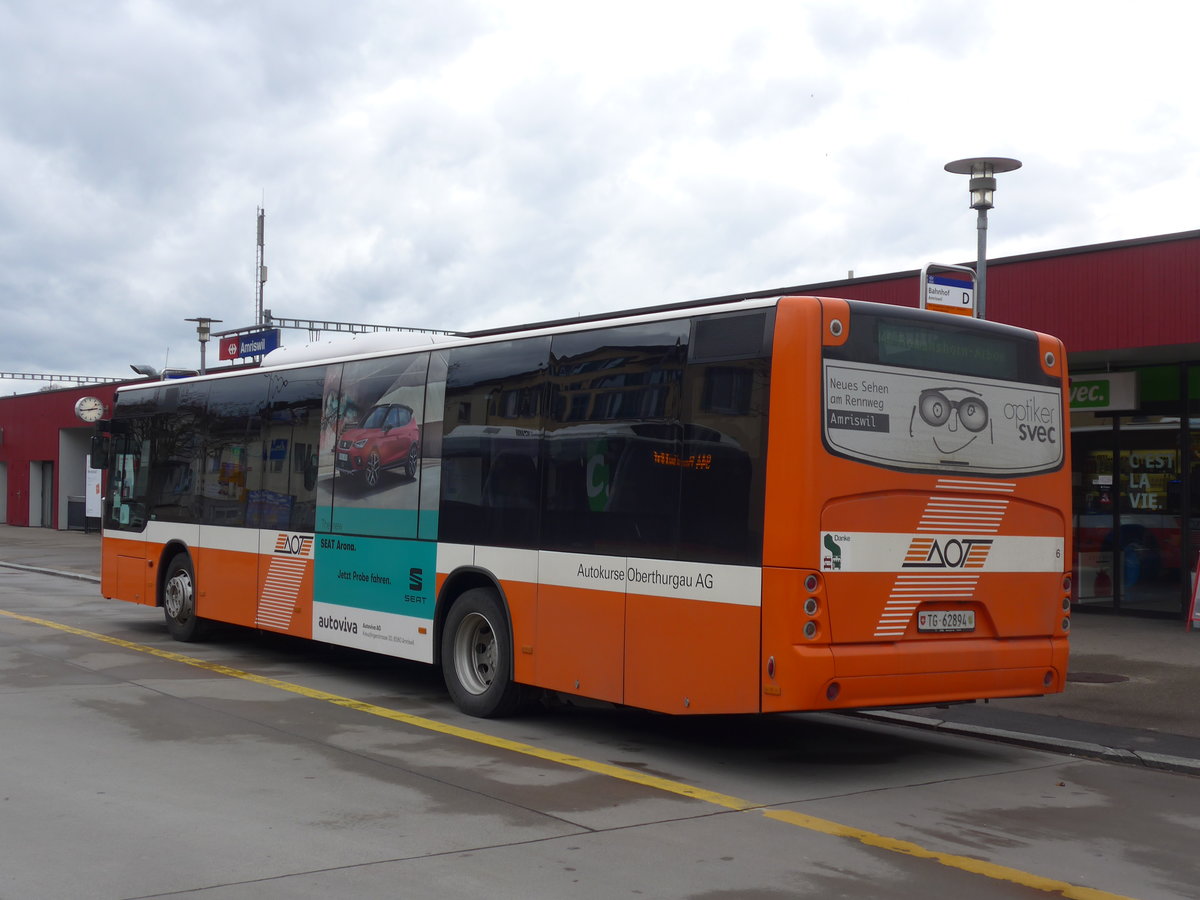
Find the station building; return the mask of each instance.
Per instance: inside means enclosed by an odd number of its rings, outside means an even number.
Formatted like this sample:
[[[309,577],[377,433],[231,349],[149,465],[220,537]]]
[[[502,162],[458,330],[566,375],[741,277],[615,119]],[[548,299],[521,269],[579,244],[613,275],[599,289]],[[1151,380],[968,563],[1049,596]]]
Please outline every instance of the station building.
[[[1071,408],[1075,598],[1078,607],[1119,613],[1183,618],[1187,610],[1200,552],[1200,230],[988,260],[987,318],[1056,335],[1066,343],[1072,377]],[[110,407],[117,385],[111,383],[0,398],[0,523],[57,528],[86,528],[86,456],[92,428],[76,419],[73,406],[81,396],[97,396]],[[818,294],[913,306],[919,305],[920,272],[916,270],[779,289],[778,293]]]
[[[0,397],[0,523],[22,526],[87,529],[97,524],[88,522],[88,477],[87,459],[95,427],[84,423],[75,415],[75,404],[82,397],[96,397],[111,411],[118,383],[87,385]],[[91,488],[94,494],[99,488],[93,473]],[[92,503],[93,518],[97,517],[94,497]]]

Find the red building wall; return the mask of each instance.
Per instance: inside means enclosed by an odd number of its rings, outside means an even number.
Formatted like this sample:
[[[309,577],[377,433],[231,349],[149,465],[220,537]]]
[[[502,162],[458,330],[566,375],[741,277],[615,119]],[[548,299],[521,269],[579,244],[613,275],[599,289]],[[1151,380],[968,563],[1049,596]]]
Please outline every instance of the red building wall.
[[[53,462],[55,471],[53,482],[47,489],[55,491],[52,507],[53,522],[46,524],[58,527],[58,499],[60,433],[61,429],[82,429],[89,432],[92,427],[84,424],[74,415],[74,405],[77,399],[85,395],[98,396],[111,409],[115,396],[116,384],[86,386],[0,398],[0,463],[6,463],[6,496],[7,524],[29,525],[30,463]]]
[[[1200,343],[1200,230],[1144,239],[990,260],[987,269],[987,319],[1050,333],[1063,340],[1071,354]],[[813,286],[812,293],[914,306],[919,304],[919,272],[912,271],[875,278]]]
[[[1059,335],[1071,353],[1185,344],[1200,340],[1200,234],[1192,232],[1187,238],[1153,243],[1130,242],[1088,252],[1018,258],[1006,263],[988,264],[988,318]]]

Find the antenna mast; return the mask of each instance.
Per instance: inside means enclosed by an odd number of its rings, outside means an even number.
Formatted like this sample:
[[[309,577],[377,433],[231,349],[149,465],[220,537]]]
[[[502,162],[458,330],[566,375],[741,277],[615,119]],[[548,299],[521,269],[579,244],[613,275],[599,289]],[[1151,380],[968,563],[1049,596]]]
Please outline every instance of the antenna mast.
[[[264,285],[267,280],[267,268],[264,262],[265,209],[260,206],[257,210],[257,239],[255,277],[256,282],[255,295],[255,325],[262,325],[264,321],[264,299],[263,295]]]

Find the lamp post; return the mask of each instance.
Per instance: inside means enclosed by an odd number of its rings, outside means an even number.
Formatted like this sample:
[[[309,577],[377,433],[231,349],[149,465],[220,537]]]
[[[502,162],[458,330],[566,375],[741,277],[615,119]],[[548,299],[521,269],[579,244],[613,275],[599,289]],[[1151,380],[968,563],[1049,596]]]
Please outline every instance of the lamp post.
[[[195,318],[187,318],[186,321],[197,323],[196,328],[197,335],[200,346],[200,375],[206,374],[206,345],[210,338],[211,334],[211,324],[223,321],[222,320],[205,317],[197,317]]]
[[[977,210],[977,269],[976,274],[977,314],[978,318],[986,318],[986,256],[987,210],[993,207],[993,196],[996,185],[995,174],[1019,169],[1022,164],[1019,160],[999,157],[982,157],[956,160],[945,164],[945,170],[952,173],[969,175],[970,207]]]

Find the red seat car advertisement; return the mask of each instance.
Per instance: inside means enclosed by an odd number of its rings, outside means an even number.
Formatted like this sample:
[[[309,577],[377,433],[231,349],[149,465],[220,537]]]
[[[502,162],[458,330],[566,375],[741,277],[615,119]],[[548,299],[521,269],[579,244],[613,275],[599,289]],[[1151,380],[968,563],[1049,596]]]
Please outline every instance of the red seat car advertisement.
[[[419,461],[419,444],[420,430],[412,408],[402,404],[384,404],[374,406],[360,422],[351,424],[342,431],[336,446],[335,466],[338,472],[344,474],[361,474],[367,486],[373,488],[379,485],[382,472],[391,469],[402,468],[407,479],[415,477]]]

